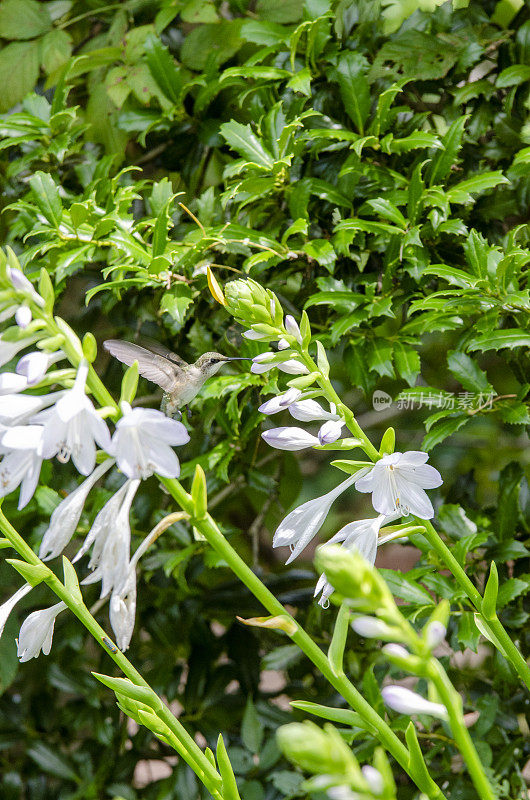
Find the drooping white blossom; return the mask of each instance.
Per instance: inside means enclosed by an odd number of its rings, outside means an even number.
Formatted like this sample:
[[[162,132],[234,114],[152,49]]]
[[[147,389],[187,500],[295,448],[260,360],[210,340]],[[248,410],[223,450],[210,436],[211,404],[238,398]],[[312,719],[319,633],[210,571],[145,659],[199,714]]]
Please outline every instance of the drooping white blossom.
[[[428,454],[420,451],[409,451],[404,453],[398,452],[383,456],[368,473],[358,479],[355,484],[357,490],[364,493],[372,492],[372,502],[375,510],[384,514],[399,513],[404,516],[413,514],[423,519],[430,519],[435,515],[432,504],[424,490],[439,487],[443,482],[439,472],[433,467],[425,463],[428,459]]]
[[[16,341],[6,340],[3,335],[0,335],[0,367],[2,367],[14,358],[20,351],[33,344],[37,341],[38,337],[35,335],[18,338]]]
[[[346,549],[358,551],[370,564],[374,565],[376,557],[378,544],[382,542],[379,538],[379,531],[383,525],[396,519],[397,515],[386,516],[382,514],[375,518],[353,521],[344,526],[325,544],[335,544],[342,543]],[[321,595],[318,602],[325,609],[329,606],[329,598],[334,590],[324,573],[320,576],[315,589],[314,596]]]
[[[96,442],[104,449],[108,451],[110,446],[110,434],[104,421],[97,413],[91,401],[85,394],[85,388],[89,365],[83,360],[78,370],[74,387],[66,392],[53,407],[39,413],[33,420],[44,425],[42,450],[45,458],[51,458],[56,455],[64,463],[71,457],[74,464],[81,474],[88,475],[95,469]]]
[[[426,631],[426,640],[429,647],[433,649],[439,645],[444,641],[447,631],[445,625],[441,622],[437,620],[434,620],[428,624]]]
[[[342,435],[342,429],[345,423],[342,419],[335,420],[329,420],[320,427],[318,434],[318,438],[321,445],[331,444],[337,441]]]
[[[133,499],[141,480],[128,479],[109,500],[99,512],[81,548],[73,560],[73,564],[93,546],[88,567],[94,572],[82,581],[83,585],[102,581],[101,597],[105,597],[116,587],[121,587],[128,576],[130,556],[130,540],[131,536],[129,515]]]
[[[351,626],[357,634],[365,638],[377,638],[383,639],[391,637],[393,633],[392,629],[381,620],[375,617],[366,615],[362,615],[355,617],[351,624]]]
[[[287,332],[295,338],[297,342],[301,345],[303,344],[303,339],[298,324],[295,319],[292,315],[287,315],[285,318],[285,328]]]
[[[8,267],[7,269],[7,273],[13,287],[16,291],[24,295],[41,307],[44,307],[45,302],[41,295],[38,294],[33,285],[20,269]]]
[[[65,394],[64,389],[56,392],[40,395],[11,394],[0,396],[0,424],[10,426],[20,425],[25,423],[32,417],[42,410],[54,404]]]
[[[446,707],[439,703],[435,703],[427,700],[417,693],[405,687],[396,685],[390,685],[383,688],[381,692],[385,704],[394,710],[400,713],[409,715],[416,714],[424,714],[436,717],[443,720],[448,720],[448,713]]]
[[[369,786],[372,793],[377,796],[382,795],[384,788],[384,780],[382,774],[374,767],[369,764],[362,766],[361,770],[363,775]]]
[[[6,623],[11,612],[18,602],[31,591],[32,587],[26,583],[19,589],[6,601],[0,606],[0,637],[1,637]]]
[[[289,404],[289,412],[296,420],[307,422],[325,420],[338,420],[339,416],[335,412],[335,407],[333,406],[331,411],[326,411],[318,402],[313,399],[302,399]]]
[[[126,650],[129,646],[134,628],[136,609],[136,597],[137,593],[136,584],[136,577],[134,567],[129,569],[127,577],[122,586],[113,590],[110,600],[109,607],[109,615],[111,626],[115,635],[117,645],[122,652]]]
[[[49,525],[44,535],[40,546],[39,557],[44,561],[52,559],[60,555],[71,539],[76,529],[89,493],[95,484],[114,463],[114,459],[106,459],[103,463],[96,467],[92,474],[63,500],[59,504],[52,513]]]
[[[293,387],[291,387],[284,393],[274,397],[260,405],[258,409],[261,413],[268,415],[273,415],[284,410],[301,397],[302,393],[301,391]]]
[[[3,457],[0,463],[0,497],[4,497],[14,491],[19,485],[21,486],[18,506],[19,510],[26,506],[33,495],[37,486],[43,459],[42,450],[43,427],[38,425],[27,425],[25,426],[16,426],[3,431],[0,440],[0,453]]]
[[[28,305],[23,304],[18,307],[15,313],[15,321],[19,328],[24,329],[31,323],[32,319],[32,314],[31,310]]]
[[[155,472],[165,477],[176,478],[180,473],[180,465],[177,455],[171,447],[188,443],[190,438],[185,426],[179,421],[170,418],[161,412],[153,409],[133,408],[127,403],[122,403],[123,415],[117,423],[115,432],[108,452],[115,456],[118,467],[127,477],[145,479]]]
[[[33,612],[26,618],[21,627],[17,641],[17,654],[20,661],[25,662],[33,658],[37,658],[42,650],[43,655],[48,655],[51,649],[55,620],[58,614],[68,606],[62,601],[50,607]]]
[[[40,351],[34,351],[23,356],[18,362],[15,370],[18,375],[23,376],[27,379],[27,385],[31,386],[35,385],[41,381],[50,365],[57,362],[65,357],[63,351],[58,351],[54,353],[47,353]]]
[[[301,428],[292,427],[281,427],[267,430],[260,435],[268,444],[276,449],[294,451],[300,450],[310,447],[319,446],[320,442],[318,438]]]
[[[309,501],[290,512],[280,524],[274,535],[273,542],[273,547],[290,546],[292,551],[286,562],[287,564],[293,561],[305,548],[319,531],[326,518],[332,503],[355,481],[355,476],[350,476],[327,494]]]
[[[16,373],[4,372],[0,374],[0,395],[4,396],[11,394],[16,394],[27,388],[28,384],[27,379],[23,376]]]
[[[261,374],[269,371],[275,367],[289,374],[300,375],[310,373],[306,366],[295,359],[289,359],[279,360],[276,353],[268,352],[270,353],[263,353],[253,358],[253,362],[251,368],[251,372],[255,374]],[[280,350],[285,348],[280,347]]]

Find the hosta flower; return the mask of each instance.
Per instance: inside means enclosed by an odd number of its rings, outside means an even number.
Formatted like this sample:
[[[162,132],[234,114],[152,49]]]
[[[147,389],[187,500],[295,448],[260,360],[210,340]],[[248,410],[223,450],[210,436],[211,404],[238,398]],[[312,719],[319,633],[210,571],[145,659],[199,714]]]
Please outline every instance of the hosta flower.
[[[60,555],[74,534],[80,519],[88,494],[99,479],[114,463],[114,459],[107,459],[93,471],[91,475],[64,499],[59,504],[54,510],[51,516],[49,525],[40,544],[39,557],[44,560],[49,560]]]
[[[23,424],[40,411],[55,403],[65,394],[64,390],[59,391],[42,395],[11,394],[0,397],[0,424],[11,426]]]
[[[38,338],[36,335],[20,338],[15,341],[5,340],[1,334],[0,336],[0,367],[2,367],[10,361],[22,350],[36,342]]]
[[[41,295],[38,294],[33,285],[20,269],[7,267],[7,273],[13,287],[16,291],[23,294],[41,307],[44,307],[45,303]]]
[[[309,370],[305,366],[295,359],[284,359],[283,361],[276,358],[277,354],[270,352],[268,353],[263,353],[253,358],[253,363],[251,367],[251,372],[255,374],[261,374],[269,371],[275,367],[286,373],[297,375],[308,374]]]
[[[383,542],[385,538],[379,539],[379,533],[382,526],[387,523],[396,519],[396,515],[386,516],[382,514],[375,518],[350,522],[338,531],[326,544],[337,544],[342,542],[345,548],[357,550],[369,563],[374,564],[377,552],[378,544]],[[334,590],[324,573],[320,576],[315,589],[314,596],[321,594],[318,603],[324,608],[329,607],[329,598]]]
[[[110,600],[109,609],[109,615],[111,626],[115,635],[117,645],[121,651],[125,651],[129,646],[134,628],[136,608],[136,575],[133,567],[129,572],[127,577],[122,586],[113,590]]]
[[[287,315],[285,318],[285,328],[288,333],[293,336],[300,345],[302,345],[303,341],[299,326],[295,319],[292,315]]]
[[[427,700],[417,693],[410,690],[402,686],[394,685],[390,685],[383,688],[381,692],[385,704],[394,710],[400,713],[409,715],[414,714],[424,714],[447,720],[448,716],[447,710],[444,705],[432,702]]]
[[[17,641],[17,654],[20,661],[24,662],[33,658],[37,658],[41,651],[44,655],[48,655],[51,649],[55,620],[58,614],[68,606],[62,601],[48,608],[33,612],[26,618],[21,627]]]
[[[25,355],[19,360],[15,370],[18,375],[23,376],[27,379],[27,385],[31,386],[35,385],[41,381],[50,365],[64,358],[64,354],[61,350],[54,353],[47,353],[40,351],[35,351]]]
[[[374,509],[383,514],[391,514],[397,512],[404,516],[413,514],[423,519],[430,519],[435,515],[432,504],[424,490],[439,487],[443,482],[439,472],[433,467],[425,463],[428,459],[428,454],[420,451],[409,451],[404,453],[397,452],[382,457],[367,474],[357,480],[355,484],[357,490],[364,493],[371,492]]]
[[[105,597],[113,588],[122,586],[128,574],[130,555],[130,540],[131,536],[129,515],[133,499],[141,481],[128,479],[103,507],[98,514],[81,548],[74,558],[74,564],[93,545],[91,557],[88,566],[94,572],[82,581],[85,585],[102,580],[101,597]]]
[[[169,418],[160,411],[150,409],[136,408],[132,409],[128,403],[122,403],[122,409],[124,414],[117,423],[109,451],[115,457],[119,469],[130,478],[144,479],[156,472],[165,477],[174,478],[180,475],[180,464],[177,456],[172,449],[173,446],[186,444],[191,438],[182,422]]]
[[[351,476],[326,494],[309,501],[290,512],[280,524],[274,535],[272,547],[289,546],[292,551],[286,563],[292,562],[305,548],[319,531],[326,518],[332,504],[354,481],[356,476]]]
[[[29,306],[25,305],[20,305],[17,309],[15,313],[15,321],[19,328],[24,329],[31,323],[32,319],[32,314]]]
[[[384,780],[380,771],[372,766],[367,764],[361,768],[362,773],[370,788],[374,795],[378,796],[383,794],[384,788]]]
[[[381,620],[375,617],[369,616],[358,616],[352,621],[351,626],[357,634],[365,638],[376,638],[383,639],[392,638],[394,631]]]
[[[27,388],[28,384],[27,379],[23,376],[15,373],[5,372],[0,374],[0,395],[16,394]]]
[[[66,391],[53,408],[40,412],[33,420],[44,424],[43,441],[42,449],[45,459],[57,455],[60,461],[66,462],[71,457],[74,464],[81,474],[88,475],[95,469],[96,442],[104,449],[108,451],[110,444],[110,435],[105,423],[97,413],[91,401],[85,394],[85,388],[88,371],[87,362],[82,362],[78,370],[74,386],[71,390]]]
[[[6,601],[0,606],[0,638],[1,636],[10,613],[18,602],[31,591],[32,587],[26,583],[19,589]]]
[[[318,438],[321,445],[331,444],[338,440],[342,435],[342,429],[345,423],[343,420],[338,419],[336,420],[329,420],[322,425],[318,433]]]
[[[261,413],[268,415],[273,415],[284,410],[301,397],[302,392],[299,390],[292,387],[284,393],[274,397],[260,405],[258,409]]]
[[[18,509],[23,508],[29,501],[33,495],[37,486],[43,458],[42,451],[42,445],[43,427],[36,425],[29,425],[25,426],[16,426],[3,431],[0,441],[0,453],[3,457],[0,463],[0,498],[8,495],[20,485],[21,487],[19,498]]]
[[[299,450],[320,445],[320,441],[317,437],[298,427],[280,427],[264,431],[261,435],[264,440],[271,446],[277,449],[293,451]]]

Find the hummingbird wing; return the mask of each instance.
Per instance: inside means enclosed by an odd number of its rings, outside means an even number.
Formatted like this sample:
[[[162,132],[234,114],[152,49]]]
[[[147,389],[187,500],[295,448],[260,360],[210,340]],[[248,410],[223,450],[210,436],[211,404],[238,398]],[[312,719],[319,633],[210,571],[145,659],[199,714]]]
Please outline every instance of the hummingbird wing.
[[[148,380],[158,385],[168,393],[174,388],[176,380],[183,374],[183,368],[176,363],[141,346],[119,340],[106,340],[103,345],[109,353],[126,365],[130,366],[137,360],[139,368],[139,373]]]
[[[178,355],[159,343],[149,338],[142,337],[142,346],[147,350],[157,354],[171,361],[184,368],[190,365]]]

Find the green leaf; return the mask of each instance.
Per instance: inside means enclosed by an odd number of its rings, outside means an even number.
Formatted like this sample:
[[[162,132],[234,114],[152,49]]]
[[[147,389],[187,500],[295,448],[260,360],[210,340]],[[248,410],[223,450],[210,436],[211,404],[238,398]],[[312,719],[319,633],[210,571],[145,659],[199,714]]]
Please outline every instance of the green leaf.
[[[395,377],[392,361],[393,353],[392,344],[387,340],[379,338],[372,341],[368,349],[367,362],[369,367],[381,376],[386,376],[391,378]]]
[[[242,45],[240,34],[241,20],[235,19],[233,20],[226,20],[213,24],[199,25],[185,36],[181,51],[181,60],[189,68],[195,70],[204,70],[208,65],[214,68],[218,67],[234,55]]]
[[[147,63],[151,74],[163,93],[174,103],[180,102],[184,82],[182,72],[177,66],[167,48],[163,46],[158,38],[152,35],[145,38],[144,46]]]
[[[41,44],[41,59],[42,67],[47,74],[53,73],[65,64],[72,54],[72,39],[66,31],[55,29],[46,34],[43,38]]]
[[[366,722],[358,713],[348,709],[336,708],[314,703],[309,701],[291,701],[290,705],[295,708],[314,715],[321,718],[344,725],[361,728],[365,730],[373,730],[369,723]]]
[[[524,473],[521,465],[515,462],[511,462],[502,469],[499,478],[499,484],[497,510],[495,522],[495,527],[497,535],[500,540],[507,540],[513,538],[518,523],[520,512],[519,499],[520,491]]]
[[[244,125],[233,120],[220,126],[220,133],[232,148],[241,155],[247,158],[253,163],[255,163],[267,169],[271,169],[274,164],[274,159],[270,152],[266,149],[262,142],[256,135],[249,124]]]
[[[34,88],[38,79],[40,46],[38,41],[13,43],[2,48],[0,52],[0,85],[2,89],[0,96],[0,112],[7,111],[24,98],[24,96]]]
[[[473,359],[461,351],[448,351],[447,358],[449,369],[465,389],[472,392],[482,392],[493,393],[493,388],[489,382],[486,373],[481,370]]]
[[[422,81],[442,78],[457,61],[460,54],[459,48],[448,41],[417,30],[409,30],[401,33],[383,45],[376,56],[369,75],[371,82],[380,78],[396,77]]]
[[[499,350],[506,348],[511,349],[521,347],[530,348],[530,333],[521,329],[508,329],[493,331],[473,338],[467,345],[466,349],[473,351],[478,351],[483,352],[494,349]]]
[[[459,643],[465,647],[468,647],[475,652],[477,652],[477,647],[481,634],[475,623],[474,614],[470,611],[465,611],[461,613],[458,623],[458,628],[457,635]]]
[[[369,86],[366,76],[368,63],[365,57],[355,51],[350,51],[340,57],[337,66],[337,79],[339,84],[340,92],[346,112],[361,135],[364,133],[364,126],[370,110],[370,97]]]
[[[446,196],[450,202],[463,204],[471,202],[473,199],[472,194],[481,193],[500,184],[509,184],[510,182],[502,173],[500,170],[483,173],[479,175],[474,176],[451,187],[446,192]]]
[[[222,780],[222,792],[223,800],[240,800],[240,796],[237,787],[235,776],[224,743],[222,735],[219,734],[216,751],[217,762]]]
[[[427,172],[428,181],[430,186],[440,182],[449,175],[451,168],[455,162],[458,153],[462,145],[462,139],[465,127],[468,117],[464,115],[454,121],[450,126],[446,133],[442,138],[443,150],[436,153],[432,159],[430,167]]]
[[[530,81],[530,65],[522,64],[514,64],[503,70],[498,76],[496,82],[496,86],[500,88],[504,88],[516,85]]]
[[[497,600],[497,610],[500,610],[519,596],[527,593],[530,589],[530,575],[524,575],[525,580],[518,578],[510,578],[504,581],[503,582],[499,589]]]
[[[434,601],[428,591],[415,581],[401,573],[393,570],[385,569],[380,569],[379,571],[384,579],[393,595],[413,604],[425,606],[426,605],[433,605]]]
[[[25,40],[40,36],[50,30],[52,26],[52,21],[45,5],[34,0],[2,0],[0,7],[0,28],[1,36],[6,39]]]
[[[256,10],[260,19],[272,22],[286,24],[297,22],[302,16],[302,12],[304,5],[304,0],[258,0]]]
[[[38,171],[29,180],[30,185],[33,192],[34,199],[39,209],[46,218],[53,226],[58,227],[60,223],[62,215],[62,205],[57,186],[50,175],[44,172]]]
[[[257,714],[252,698],[249,695],[246,705],[241,726],[241,736],[244,746],[251,752],[255,754],[259,753],[263,744],[264,732],[263,726]]]
[[[375,198],[377,199],[368,200],[367,203],[375,212],[384,218],[396,223],[399,227],[405,229],[407,226],[407,221],[399,209],[389,200],[381,198]]]
[[[396,342],[393,352],[394,364],[397,371],[402,378],[412,387],[415,383],[421,369],[421,363],[419,355],[415,349],[409,345],[402,344],[401,342]]]
[[[406,137],[402,138],[391,138],[388,145],[388,149],[390,153],[406,153],[415,149],[428,148],[443,149],[442,140],[434,134],[427,131],[416,131]],[[383,141],[380,146],[383,148]]]
[[[313,239],[302,246],[302,249],[305,253],[316,261],[320,266],[324,266],[328,271],[332,273],[337,256],[333,247],[329,241],[324,239]]]
[[[450,436],[465,425],[471,418],[467,415],[447,419],[431,428],[424,438],[421,447],[422,450],[429,451],[435,446]]]
[[[53,749],[42,742],[38,741],[27,750],[28,756],[46,773],[67,781],[72,781],[78,784],[81,784],[81,779],[64,756],[57,751],[57,747]]]
[[[496,617],[496,607],[499,584],[498,573],[496,565],[494,561],[492,561],[490,567],[490,573],[487,581],[481,606],[481,610],[483,617],[487,620],[494,620]]]

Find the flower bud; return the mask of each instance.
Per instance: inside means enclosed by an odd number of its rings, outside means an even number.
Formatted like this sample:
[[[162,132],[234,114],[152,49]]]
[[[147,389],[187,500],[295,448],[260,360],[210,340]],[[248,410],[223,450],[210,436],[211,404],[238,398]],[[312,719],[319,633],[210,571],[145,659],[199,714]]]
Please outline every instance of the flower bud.
[[[367,638],[376,638],[383,639],[395,637],[395,632],[381,620],[371,616],[359,616],[352,621],[351,626],[356,633],[361,636]]]
[[[383,688],[381,692],[385,704],[399,713],[410,715],[415,714],[424,714],[436,717],[444,720],[448,720],[448,712],[444,705],[432,702],[427,700],[417,693],[410,690],[405,687],[396,685],[391,685]]]
[[[368,784],[371,792],[377,796],[382,795],[384,788],[384,782],[383,777],[378,770],[370,765],[364,765],[361,769],[363,776]]]
[[[303,343],[302,336],[298,325],[295,319],[292,315],[287,315],[285,319],[285,329],[289,335],[293,336],[300,345]]]
[[[280,748],[286,757],[301,768],[309,771],[314,774],[323,774],[342,775],[358,769],[354,755],[342,738],[332,726],[328,725],[323,730],[313,723],[307,721],[302,723],[293,723],[282,726],[278,731],[277,737]]]
[[[331,444],[337,441],[342,436],[342,428],[345,423],[341,420],[329,420],[322,425],[318,433],[318,437],[321,445]]]
[[[268,444],[276,449],[294,451],[316,446],[319,442],[318,438],[309,433],[303,429],[296,427],[279,427],[263,432],[262,437]]]
[[[444,641],[446,633],[446,628],[444,624],[436,619],[426,625],[425,635],[426,641],[430,649],[433,649]]]

